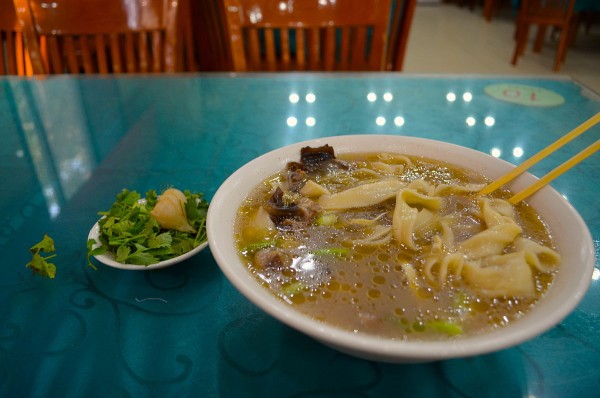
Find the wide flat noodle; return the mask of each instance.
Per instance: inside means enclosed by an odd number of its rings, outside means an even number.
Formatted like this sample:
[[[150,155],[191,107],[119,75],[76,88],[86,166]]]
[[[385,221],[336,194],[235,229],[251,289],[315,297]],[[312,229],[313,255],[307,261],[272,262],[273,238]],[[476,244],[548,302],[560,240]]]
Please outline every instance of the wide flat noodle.
[[[501,297],[505,296],[525,298],[535,296],[535,286],[533,280],[533,275],[530,267],[527,262],[525,252],[516,252],[487,258],[484,265],[480,262],[473,261],[465,263],[463,269],[463,276],[467,283],[486,296],[495,297]]]
[[[390,226],[377,225],[373,228],[373,232],[367,235],[365,238],[352,240],[351,243],[355,244],[364,245],[376,246],[382,244],[388,243],[391,239],[392,235]]]
[[[492,202],[489,198],[480,198],[480,206],[484,222],[488,228],[507,223],[516,223],[514,219],[514,209],[510,203],[503,200],[497,199]]]
[[[330,191],[328,189],[312,180],[308,180],[299,191],[302,195],[313,198],[321,196],[326,194],[330,194]]]
[[[493,297],[507,296],[514,297],[530,297],[535,295],[535,284],[532,270],[536,269],[542,272],[551,272],[560,262],[560,256],[554,250],[522,237],[522,229],[515,220],[514,208],[508,201],[496,198],[482,197],[478,199],[480,212],[476,217],[481,220],[482,231],[478,232],[462,242],[456,243],[452,227],[453,215],[440,216],[439,211],[443,205],[442,198],[435,194],[452,192],[459,193],[475,192],[480,189],[481,185],[459,186],[441,184],[436,187],[424,180],[415,180],[398,192],[393,217],[392,231],[395,241],[416,251],[415,236],[425,237],[431,232],[436,233],[431,238],[431,254],[424,259],[420,271],[430,284],[440,286],[448,281],[451,276],[455,279],[464,278],[468,284],[485,295]],[[410,276],[415,269],[411,268],[404,271]]]
[[[555,251],[550,248],[528,239],[522,238],[520,237],[515,240],[515,250],[525,252],[527,257],[528,264],[535,268],[541,272],[548,273],[553,271],[557,268],[561,261],[561,256]]]
[[[450,274],[457,278],[461,275],[465,259],[463,255],[459,253],[442,253],[441,255],[431,256],[424,262],[423,273],[427,279],[437,285],[441,285],[447,281],[449,274]]]
[[[477,192],[484,188],[486,184],[467,184],[463,185],[451,184],[440,184],[435,187],[433,194],[439,196],[444,194],[453,193],[468,193]]]
[[[414,238],[415,224],[419,214],[418,208],[439,209],[442,204],[441,198],[437,197],[431,197],[420,193],[414,189],[405,188],[399,191],[396,197],[396,204],[393,215],[392,224],[392,228],[394,237],[397,242],[411,249],[416,249]]]
[[[401,175],[404,171],[405,167],[401,164],[393,165],[387,163],[381,162],[370,162],[369,167],[373,170],[385,175]]]
[[[399,180],[391,179],[360,185],[340,192],[327,195],[323,195],[319,198],[318,203],[322,209],[327,210],[355,208],[370,206],[377,204],[394,197],[400,188],[405,187],[405,183]]]
[[[437,213],[426,208],[423,208],[418,214],[415,220],[414,228],[414,232],[418,235],[423,235],[429,231],[433,231],[439,223],[440,216]]]
[[[514,223],[504,223],[485,230],[475,235],[458,245],[457,250],[463,253],[468,259],[477,259],[488,256],[501,254],[509,244],[511,244],[522,231],[521,227]]]

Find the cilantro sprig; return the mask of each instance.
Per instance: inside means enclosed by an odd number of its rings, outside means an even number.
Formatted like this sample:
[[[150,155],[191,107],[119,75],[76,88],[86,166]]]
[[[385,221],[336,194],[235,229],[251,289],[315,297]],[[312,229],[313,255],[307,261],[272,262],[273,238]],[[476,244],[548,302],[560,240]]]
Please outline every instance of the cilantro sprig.
[[[108,252],[114,254],[116,262],[146,266],[176,257],[193,249],[207,240],[205,226],[208,203],[203,197],[202,193],[194,193],[188,190],[182,191],[187,199],[185,209],[188,221],[196,232],[194,233],[162,229],[158,223],[150,214],[157,202],[158,197],[154,189],[146,192],[145,201],[140,201],[141,195],[137,192],[124,189],[117,195],[116,200],[108,211],[103,211],[97,214],[104,216],[99,220],[99,236],[100,242],[91,239],[87,241],[88,265],[95,268],[91,262],[90,257]],[[93,248],[99,242],[101,246]]]
[[[57,256],[56,254],[52,254],[45,256],[40,253],[55,253],[55,247],[54,240],[46,234],[45,234],[42,240],[29,249],[32,254],[32,261],[26,264],[26,268],[31,268],[33,272],[45,277],[51,278],[51,279],[55,278],[56,272],[56,265],[47,261]]]

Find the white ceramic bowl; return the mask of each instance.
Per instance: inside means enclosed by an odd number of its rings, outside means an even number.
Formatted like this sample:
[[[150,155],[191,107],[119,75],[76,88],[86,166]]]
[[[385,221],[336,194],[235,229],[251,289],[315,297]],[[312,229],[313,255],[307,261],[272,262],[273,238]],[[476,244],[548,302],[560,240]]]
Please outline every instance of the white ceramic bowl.
[[[385,151],[411,155],[421,155],[473,169],[491,178],[496,178],[515,166],[481,152],[447,143],[425,139],[399,136],[373,135],[356,135],[322,138],[290,145],[270,152],[257,158],[240,168],[223,183],[212,199],[207,218],[207,232],[209,244],[213,255],[224,274],[241,293],[260,308],[282,322],[340,351],[362,358],[387,362],[419,362],[477,355],[504,349],[531,339],[556,325],[576,307],[589,287],[594,265],[594,248],[589,230],[577,211],[553,188],[545,187],[528,200],[546,221],[552,232],[563,262],[553,284],[543,299],[523,318],[501,329],[485,334],[448,341],[401,341],[354,333],[314,320],[276,297],[259,284],[246,268],[236,252],[233,227],[238,208],[245,197],[260,181],[284,168],[288,161],[298,161],[301,147],[310,146],[332,145],[336,153]],[[532,183],[537,178],[525,173],[510,185],[514,192]]]
[[[206,241],[191,250],[178,256],[149,265],[129,264],[118,262],[115,255],[109,251],[103,254],[95,255],[93,257],[100,262],[111,267],[120,269],[138,271],[148,271],[172,266],[194,256],[204,249],[208,246],[208,242]],[[89,232],[87,240],[93,239],[97,242],[91,247],[95,249],[103,245],[100,240],[100,231],[99,220],[97,221]],[[142,204],[147,201],[143,198],[137,201]]]
[[[103,254],[92,256],[100,262],[111,267],[120,269],[138,271],[147,271],[172,266],[194,256],[206,248],[208,243],[204,242],[193,249],[176,257],[175,257],[152,264],[148,265],[128,264],[119,262],[115,260],[115,256],[112,252],[107,252]],[[96,242],[100,242],[100,228],[98,222],[96,222],[88,234],[88,240],[93,238]],[[97,243],[93,245],[94,249],[101,246],[101,243]]]

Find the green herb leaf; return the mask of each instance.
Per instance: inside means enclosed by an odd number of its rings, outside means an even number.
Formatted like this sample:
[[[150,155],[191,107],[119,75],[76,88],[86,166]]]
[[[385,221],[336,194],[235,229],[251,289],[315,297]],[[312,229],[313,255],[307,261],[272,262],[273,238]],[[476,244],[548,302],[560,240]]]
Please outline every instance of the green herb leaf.
[[[55,250],[54,240],[47,235],[48,234],[45,234],[42,240],[33,246],[29,249],[33,254],[41,252],[39,251],[45,252],[53,253]]]
[[[164,232],[157,236],[152,236],[148,239],[147,244],[148,248],[150,248],[167,247],[171,245],[172,239],[171,235],[167,232]]]
[[[141,194],[124,189],[116,196],[116,200],[108,211],[102,211],[98,214],[105,216],[98,222],[99,228],[99,239],[104,251],[99,251],[99,248],[92,249],[96,242],[88,243],[87,248],[89,266],[91,256],[109,252],[113,254],[118,262],[130,264],[149,265],[175,257],[191,250],[207,241],[205,224],[208,207],[208,202],[203,199],[203,194],[184,191],[187,200],[185,208],[188,221],[197,232],[191,233],[161,229],[157,221],[149,215],[159,199],[154,190],[146,191],[145,202],[140,203]]]
[[[94,256],[105,254],[107,251],[107,247],[102,245],[97,247],[98,248],[94,248],[92,247],[98,243],[95,239],[88,239],[86,246],[87,246],[87,265],[92,268],[92,269],[97,270],[96,266],[91,262],[91,257]]]
[[[126,259],[130,256],[131,250],[128,246],[122,245],[117,248],[116,257],[116,261],[119,262],[125,263]]]
[[[29,249],[32,254],[32,261],[26,264],[26,268],[31,268],[33,272],[45,277],[53,279],[56,275],[56,265],[47,261],[57,256],[54,254],[44,257],[39,253],[51,253],[55,252],[54,240],[45,234],[42,240]]]

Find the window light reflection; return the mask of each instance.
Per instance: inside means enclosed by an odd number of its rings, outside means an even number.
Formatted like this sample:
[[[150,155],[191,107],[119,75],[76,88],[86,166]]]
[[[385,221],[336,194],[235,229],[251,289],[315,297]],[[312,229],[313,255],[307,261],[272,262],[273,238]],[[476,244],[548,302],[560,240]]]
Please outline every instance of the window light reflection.
[[[447,101],[452,102],[454,102],[456,99],[456,94],[452,92],[448,92],[446,96]]]
[[[287,118],[287,125],[290,127],[295,127],[297,125],[298,121],[296,117],[291,116]]]
[[[384,126],[386,123],[386,119],[384,117],[380,116],[376,118],[376,121],[375,121],[378,126]]]
[[[314,103],[316,99],[316,97],[314,93],[308,93],[305,98],[306,102],[310,103]]]
[[[523,156],[524,152],[523,148],[519,147],[515,147],[513,150],[513,156],[518,157],[518,158]]]
[[[377,95],[375,93],[371,92],[367,94],[367,100],[370,102],[375,102],[377,98]]]
[[[55,218],[60,214],[61,210],[60,206],[56,203],[54,202],[49,204],[49,211],[51,218]]]

